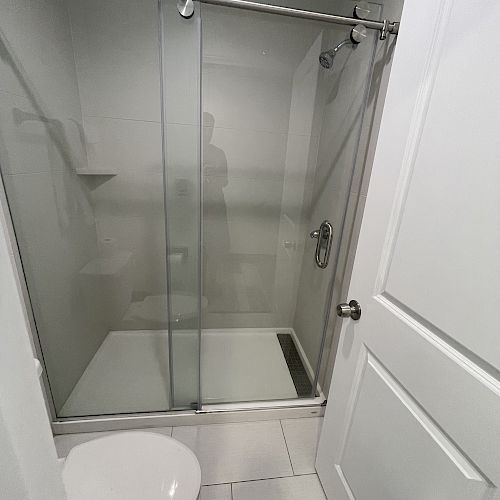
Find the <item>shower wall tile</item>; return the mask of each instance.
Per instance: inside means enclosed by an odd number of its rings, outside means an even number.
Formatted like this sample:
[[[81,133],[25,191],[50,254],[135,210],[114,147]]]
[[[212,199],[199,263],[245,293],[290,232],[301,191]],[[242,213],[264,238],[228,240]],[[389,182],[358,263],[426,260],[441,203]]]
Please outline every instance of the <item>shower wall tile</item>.
[[[137,170],[134,172],[120,173],[109,179],[93,191],[92,196],[94,208],[98,218],[105,216],[130,217],[142,217],[146,219],[157,216],[164,211],[163,202],[163,174],[142,174]]]
[[[36,2],[28,0],[17,0],[13,2],[2,2],[0,9],[2,17],[2,46],[8,56],[0,58],[0,90],[26,97],[38,107],[38,114],[50,118],[71,118],[81,121],[81,117],[70,27],[66,8],[57,0],[43,0]]]
[[[227,159],[228,173],[232,178],[255,179],[261,179],[263,183],[269,180],[283,180],[287,142],[287,134],[283,133],[257,130],[245,130],[241,128],[225,128],[219,127],[217,118],[215,115],[215,126],[212,139],[208,143],[208,136],[205,141],[204,160],[205,164],[210,164],[210,149],[212,145],[223,151]],[[210,171],[204,170],[204,176],[211,175]]]
[[[29,99],[9,93],[0,90],[0,127],[2,142],[0,153],[2,171],[9,174],[42,172],[73,171],[82,168],[86,165],[86,155],[84,146],[80,139],[80,123],[71,119],[55,119],[48,123],[44,123],[40,118],[38,110]]]
[[[159,122],[153,122],[84,116],[86,149],[88,153],[89,169],[93,170],[112,170],[119,174],[128,173],[145,175],[154,174],[162,174],[162,149],[161,126]]]
[[[80,279],[79,270],[97,254],[97,241],[94,215],[87,186],[74,172],[86,167],[86,153],[82,139],[82,119],[69,19],[65,5],[55,0],[30,1],[21,0],[14,2],[3,2],[0,8],[2,22],[2,57],[0,61],[0,163],[4,176],[7,194],[41,341],[47,370],[51,378],[51,388],[57,408],[62,405],[107,332],[107,313],[101,308],[99,290]]]
[[[162,153],[160,82],[158,31],[158,2],[154,0],[137,1],[131,0],[92,0],[84,2],[69,0],[68,5],[71,20],[75,57],[84,123],[84,137],[90,170],[116,173],[113,177],[88,179],[92,189],[92,203],[96,216],[98,240],[102,252],[118,254],[130,253],[130,261],[119,277],[124,286],[130,288],[132,302],[141,300],[147,296],[164,294],[166,285],[164,199]],[[114,321],[110,328],[151,328],[151,324],[142,323],[138,320],[133,323],[128,322],[126,310],[124,318]],[[105,302],[111,307],[111,297]]]
[[[97,253],[95,224],[92,210],[85,187],[69,172],[9,175],[4,178],[22,258],[48,373],[53,382],[51,387],[57,407],[63,403],[107,333],[107,313],[102,307],[102,299],[99,287],[85,280],[80,271]]]
[[[203,64],[203,87],[204,97],[203,110],[214,115],[217,127],[230,128],[241,130],[259,130],[286,133],[288,129],[291,86],[291,74],[278,72],[271,70],[234,65],[215,65]]]
[[[106,239],[111,239],[114,252],[127,251],[132,253],[129,279],[133,290],[143,298],[147,295],[155,295],[165,293],[166,280],[165,257],[165,238],[163,208],[156,215],[150,214],[149,217],[119,216],[100,215],[96,218],[98,237],[101,242]]]
[[[83,112],[86,115],[154,121],[160,122],[160,92],[158,34],[158,9],[156,0],[147,0],[139,2],[132,0],[90,0],[83,2],[76,0],[70,0],[68,3],[71,21],[79,86]]]

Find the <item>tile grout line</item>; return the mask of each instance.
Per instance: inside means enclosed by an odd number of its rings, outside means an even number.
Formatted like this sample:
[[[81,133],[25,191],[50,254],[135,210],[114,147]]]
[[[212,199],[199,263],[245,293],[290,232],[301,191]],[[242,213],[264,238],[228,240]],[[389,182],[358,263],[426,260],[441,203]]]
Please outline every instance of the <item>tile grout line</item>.
[[[227,484],[231,484],[231,486],[239,484],[256,482],[263,481],[270,481],[280,479],[285,479],[298,477],[311,476],[317,476],[317,473],[306,473],[304,474],[299,474],[292,476],[279,476],[267,478],[253,479],[239,481],[235,481],[230,483],[216,483],[208,485],[202,485],[202,487],[213,486]]]
[[[230,483],[230,490],[231,496],[231,500],[234,500],[233,493],[233,483]]]
[[[201,486],[204,487],[221,485],[226,484],[236,484],[250,482],[261,481],[278,479],[282,479],[287,478],[294,477],[296,476],[288,475],[283,475],[279,476],[264,477],[260,478],[250,479],[245,480],[245,479],[238,481],[239,480],[234,481],[217,483],[202,484]],[[302,475],[310,475],[313,473],[309,473],[307,474],[299,474]]]
[[[295,472],[293,466],[293,465],[288,447],[288,446],[282,423],[282,422],[281,418],[279,421],[281,430],[282,430],[282,433],[284,440],[287,452],[287,453],[291,467],[292,472],[292,476],[295,476]]]

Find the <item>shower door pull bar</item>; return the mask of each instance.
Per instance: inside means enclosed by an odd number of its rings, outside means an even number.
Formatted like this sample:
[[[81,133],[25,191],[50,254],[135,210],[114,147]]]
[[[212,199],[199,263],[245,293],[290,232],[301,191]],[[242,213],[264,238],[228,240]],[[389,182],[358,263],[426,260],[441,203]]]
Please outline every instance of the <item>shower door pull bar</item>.
[[[380,39],[384,41],[389,33],[397,36],[399,28],[399,22],[393,22],[388,20],[378,21],[357,18],[323,13],[267,4],[246,0],[197,0],[201,3],[237,8],[254,11],[300,18],[332,23],[355,26],[361,24],[368,29],[372,29],[380,31]],[[187,17],[182,12],[185,8],[184,4],[188,3],[192,0],[179,0],[178,7],[179,12],[183,17]]]
[[[317,266],[322,269],[326,268],[329,262],[331,251],[333,236],[333,228],[329,221],[325,220],[321,224],[319,229],[311,232],[309,237],[317,239],[316,247],[315,252],[315,261]],[[323,259],[321,254],[323,253]]]

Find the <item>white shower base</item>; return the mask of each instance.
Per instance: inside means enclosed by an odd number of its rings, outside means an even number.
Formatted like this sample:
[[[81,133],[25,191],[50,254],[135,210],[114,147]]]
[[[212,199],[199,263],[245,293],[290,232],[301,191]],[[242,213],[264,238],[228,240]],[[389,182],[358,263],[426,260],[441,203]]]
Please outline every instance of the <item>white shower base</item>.
[[[169,392],[168,345],[167,332],[163,330],[139,330],[135,331],[110,331],[61,409],[60,416],[67,417],[124,413],[163,411],[170,409]],[[277,337],[276,333],[294,333],[286,329],[221,329],[202,331],[202,391],[204,404],[243,401],[283,400],[296,398],[297,394]],[[197,334],[193,331],[180,331],[173,334],[173,359],[175,402],[177,406],[196,401],[197,371]],[[300,347],[295,339],[299,352]]]

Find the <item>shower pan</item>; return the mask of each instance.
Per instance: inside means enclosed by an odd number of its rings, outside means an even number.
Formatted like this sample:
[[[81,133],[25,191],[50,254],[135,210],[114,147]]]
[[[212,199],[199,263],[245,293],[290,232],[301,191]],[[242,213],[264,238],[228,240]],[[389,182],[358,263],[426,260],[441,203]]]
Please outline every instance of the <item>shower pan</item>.
[[[338,260],[350,232],[347,211],[355,206],[361,183],[359,145],[377,40],[397,31],[397,23],[378,21],[382,13],[379,4],[348,5],[344,12],[328,14],[313,12],[315,2],[306,2],[308,11],[235,0],[121,2],[118,9],[115,0],[53,2],[58,15],[50,20],[55,38],[40,32],[40,50],[58,50],[59,62],[32,56],[33,44],[15,35],[30,20],[19,10],[1,31],[2,57],[12,87],[0,109],[0,163],[5,196],[18,249],[18,263],[35,345],[44,367],[44,386],[56,432],[67,432],[74,423],[79,430],[119,428],[127,418],[138,425],[165,416],[210,413],[238,409],[286,407],[321,407],[333,332],[332,300],[338,297],[343,264]],[[31,18],[46,15],[33,4]]]

